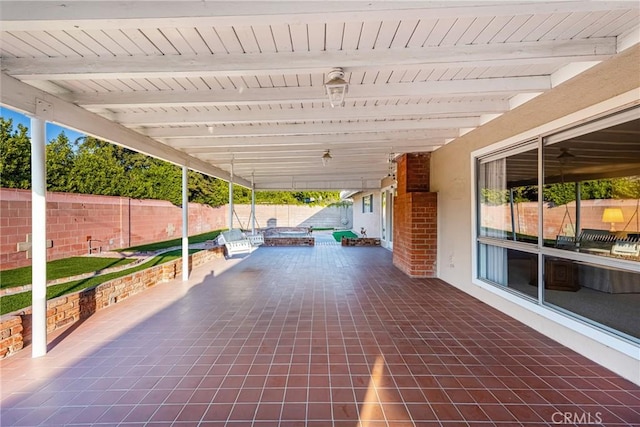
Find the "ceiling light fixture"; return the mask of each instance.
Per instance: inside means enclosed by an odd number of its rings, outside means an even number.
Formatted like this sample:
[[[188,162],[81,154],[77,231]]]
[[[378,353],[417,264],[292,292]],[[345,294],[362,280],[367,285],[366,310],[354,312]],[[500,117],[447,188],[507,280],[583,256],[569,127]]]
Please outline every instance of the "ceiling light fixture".
[[[327,96],[332,107],[341,106],[344,104],[345,95],[348,91],[348,83],[344,79],[344,72],[342,68],[333,68],[328,74],[329,81],[325,82],[325,88]]]
[[[332,158],[331,153],[330,155],[330,150],[326,150],[321,159],[322,159],[323,166],[327,166],[330,161]]]

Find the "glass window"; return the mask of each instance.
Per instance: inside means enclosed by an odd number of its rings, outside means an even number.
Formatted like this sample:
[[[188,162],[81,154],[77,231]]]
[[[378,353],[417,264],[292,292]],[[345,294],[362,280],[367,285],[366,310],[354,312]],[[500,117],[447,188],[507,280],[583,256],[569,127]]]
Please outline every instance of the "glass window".
[[[545,137],[540,144],[536,142],[525,143],[478,159],[477,171],[478,263],[478,278],[554,307],[636,340],[640,340],[640,324],[637,316],[640,298],[640,109],[636,107]],[[543,254],[542,278],[538,277],[537,251]],[[542,188],[542,201],[538,202],[538,188]],[[539,149],[542,155],[540,172],[538,158]],[[544,286],[543,292],[538,297],[538,286]],[[542,230],[538,229],[542,217]]]
[[[640,119],[636,119],[557,142],[546,143],[543,149],[544,157],[544,243],[548,246],[606,257],[620,258],[638,261],[638,252],[640,244],[640,217],[638,213],[640,194]]]
[[[370,195],[364,196],[362,200],[362,212],[365,213],[372,213],[373,211],[373,196],[371,193]]]
[[[636,338],[640,338],[640,322],[638,322],[638,310],[640,306],[640,273],[615,267],[603,266],[587,262],[574,261],[556,257],[545,257],[545,302],[577,314],[582,317],[601,324]]]
[[[538,269],[537,254],[529,253],[511,249],[481,243],[479,246],[479,277],[482,279],[536,299],[538,298],[538,284],[537,273]]]
[[[537,147],[535,143],[500,158],[481,161],[479,166],[478,189],[479,212],[480,222],[479,232],[480,236],[512,240],[537,244],[538,234],[537,157]]]

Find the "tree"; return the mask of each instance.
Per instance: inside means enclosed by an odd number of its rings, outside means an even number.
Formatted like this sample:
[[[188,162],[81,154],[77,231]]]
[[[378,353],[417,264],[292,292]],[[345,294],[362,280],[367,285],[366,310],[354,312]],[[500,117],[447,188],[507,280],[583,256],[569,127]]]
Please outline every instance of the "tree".
[[[0,116],[0,186],[10,188],[29,189],[31,186],[31,146],[30,140],[27,135],[28,129],[24,126],[18,123],[18,129],[14,131],[12,120],[6,120]]]
[[[179,166],[88,136],[78,139],[72,144],[63,132],[49,142],[46,148],[47,184],[48,190],[53,191],[129,197],[139,199],[151,199],[166,200],[176,205],[182,205],[182,172]],[[30,151],[30,141],[27,135],[28,129],[20,124],[15,132],[11,121],[0,118],[1,137],[0,142],[0,185],[4,187],[29,189],[31,182]],[[228,204],[229,188],[228,182],[193,171],[188,171],[188,192],[190,201],[216,207]],[[257,191],[256,204],[267,204],[328,205],[340,200],[338,192],[318,191],[289,192],[285,191]],[[251,202],[251,191],[236,184],[233,195],[234,203],[247,204]]]
[[[117,155],[118,148],[110,143],[88,136],[75,141],[78,147],[74,164],[71,170],[69,183],[71,191],[85,194],[108,195],[119,196],[124,194],[127,183],[124,168]]]
[[[632,177],[628,177],[613,179],[612,182],[612,189],[613,197],[617,199],[640,199],[640,176],[634,176]]]
[[[73,168],[75,156],[69,140],[63,131],[55,139],[51,140],[46,147],[47,188],[49,191],[66,192],[70,190],[70,172]]]

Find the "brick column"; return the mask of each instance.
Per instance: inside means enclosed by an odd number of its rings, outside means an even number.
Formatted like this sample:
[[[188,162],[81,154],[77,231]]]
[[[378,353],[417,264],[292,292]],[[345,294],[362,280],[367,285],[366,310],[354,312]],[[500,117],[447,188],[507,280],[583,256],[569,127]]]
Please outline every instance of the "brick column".
[[[411,277],[436,277],[437,235],[437,194],[429,191],[430,153],[416,153],[402,155],[398,160],[397,174],[398,188],[397,194],[394,200],[394,238],[393,261],[394,265]]]

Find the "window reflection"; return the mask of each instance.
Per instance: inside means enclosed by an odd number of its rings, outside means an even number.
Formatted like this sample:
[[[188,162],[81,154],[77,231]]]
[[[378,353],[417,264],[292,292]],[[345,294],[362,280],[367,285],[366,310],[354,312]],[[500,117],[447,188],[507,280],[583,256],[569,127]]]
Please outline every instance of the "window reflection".
[[[503,158],[482,162],[479,166],[479,189],[478,194],[479,200],[480,230],[480,236],[512,240],[537,244],[538,229],[537,148],[534,144],[530,144],[530,148],[521,152]]]
[[[640,109],[635,108],[545,137],[542,146],[542,182],[538,182],[538,145],[533,141],[478,159],[478,278],[521,295],[538,299],[538,286],[544,285],[542,302],[640,341],[640,323],[637,319],[640,305]],[[537,249],[543,254],[542,277],[538,277]],[[538,244],[539,234],[544,246],[534,247],[522,243]],[[542,231],[537,225],[542,215]]]
[[[545,302],[562,308],[636,338],[640,338],[640,322],[638,322],[638,311],[640,307],[640,273],[622,269],[551,257],[545,257]]]
[[[546,246],[609,257],[640,261],[640,217],[638,213],[640,202],[640,141],[635,137],[640,127],[640,120],[634,120],[619,125],[544,146],[543,150],[544,162],[544,241]]]

